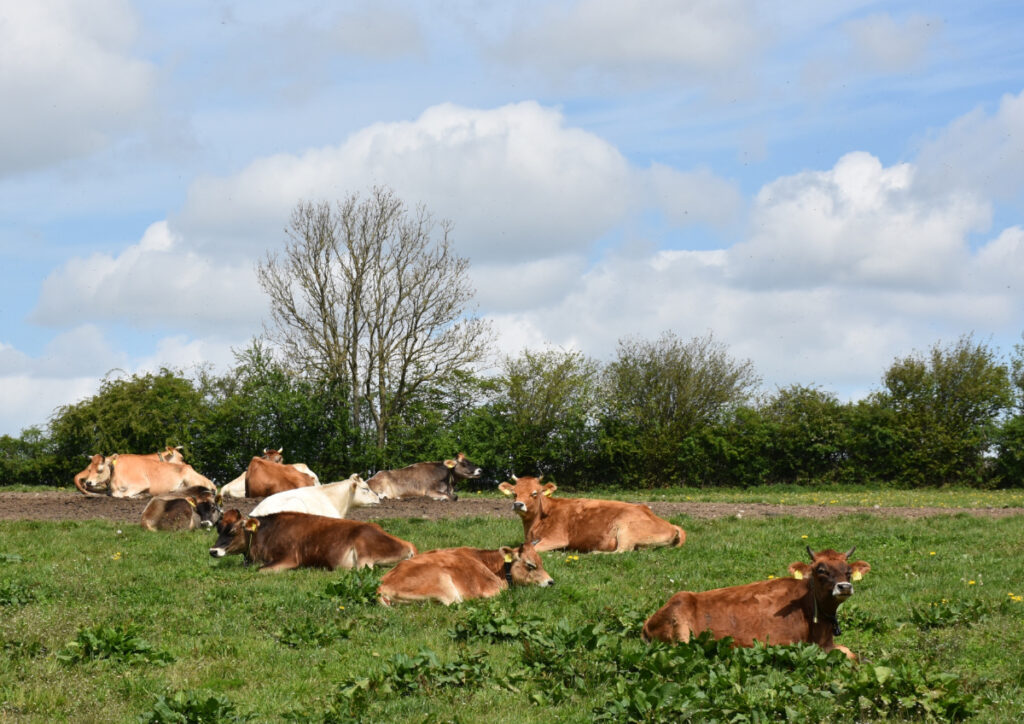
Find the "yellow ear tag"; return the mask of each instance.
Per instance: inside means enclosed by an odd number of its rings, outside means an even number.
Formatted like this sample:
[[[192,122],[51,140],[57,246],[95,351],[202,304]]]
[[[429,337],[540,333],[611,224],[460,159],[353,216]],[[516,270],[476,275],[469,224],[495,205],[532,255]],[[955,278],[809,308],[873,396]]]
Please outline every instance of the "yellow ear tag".
[[[803,578],[803,574],[799,570],[795,570],[794,572],[793,570],[793,576],[795,579],[802,580]]]
[[[863,578],[863,574],[859,571],[854,571],[851,577],[852,581],[858,581],[862,579]]]
[[[258,529],[260,522],[254,519],[251,519],[246,523],[245,528],[250,531],[254,532]]]
[[[109,463],[111,468],[113,468],[116,466],[117,460],[118,459],[111,459]]]
[[[549,489],[542,492],[545,497],[551,497],[554,491]]]
[[[186,498],[184,499],[188,502],[191,507],[196,508],[196,504],[195,501],[190,498]]]
[[[443,462],[445,463],[444,464],[447,468],[452,469],[456,466],[456,462],[452,460],[447,460]]]
[[[505,563],[510,563],[514,560],[511,554],[505,554],[504,559]]]

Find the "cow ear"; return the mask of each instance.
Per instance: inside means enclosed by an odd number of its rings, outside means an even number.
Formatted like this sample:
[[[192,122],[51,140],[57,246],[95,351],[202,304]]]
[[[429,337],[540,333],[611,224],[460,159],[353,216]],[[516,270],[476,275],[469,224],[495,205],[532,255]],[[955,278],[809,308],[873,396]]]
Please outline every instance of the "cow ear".
[[[795,562],[789,565],[789,571],[793,578],[802,579],[810,575],[811,571],[811,567],[807,563],[801,562]]]
[[[519,558],[515,550],[515,549],[507,546],[502,546],[499,550],[503,555],[505,563],[510,563]]]
[[[215,504],[218,508],[222,507],[223,501],[223,497],[222,495],[218,493],[215,497]]]
[[[191,496],[186,496],[185,499],[189,504],[191,507],[196,508],[197,506],[197,502],[195,498]]]
[[[450,469],[456,467],[457,463],[455,460],[450,459],[446,459],[444,462],[445,466]]]
[[[869,571],[871,567],[867,562],[861,560],[850,563],[853,573],[852,571],[851,579],[855,581],[861,580],[865,574]]]
[[[245,523],[244,528],[251,532],[255,532],[259,528],[260,524],[259,519],[255,518],[249,518]]]
[[[543,496],[550,497],[557,489],[557,485],[553,483],[547,483],[543,488]]]
[[[515,496],[515,490],[513,486],[507,482],[503,482],[498,485],[498,489],[507,496]]]

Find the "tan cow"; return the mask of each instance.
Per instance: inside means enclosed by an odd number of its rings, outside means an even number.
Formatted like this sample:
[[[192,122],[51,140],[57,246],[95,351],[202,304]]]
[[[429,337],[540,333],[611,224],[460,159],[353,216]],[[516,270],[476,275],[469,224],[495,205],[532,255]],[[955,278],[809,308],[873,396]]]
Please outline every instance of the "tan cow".
[[[218,558],[241,553],[247,561],[261,564],[260,572],[272,572],[302,567],[354,569],[379,565],[392,565],[415,555],[417,551],[413,544],[391,535],[375,524],[290,512],[275,513],[261,518],[242,516],[239,510],[226,511],[217,526],[219,536],[209,555]]]
[[[852,660],[857,658],[848,648],[834,644],[834,637],[841,633],[836,616],[839,605],[853,595],[852,581],[859,580],[871,567],[864,561],[849,561],[854,549],[844,554],[830,549],[815,553],[808,547],[811,563],[795,562],[788,567],[793,578],[769,579],[748,584],[699,592],[679,592],[647,620],[643,629],[644,639],[687,642],[694,635],[706,630],[711,631],[715,638],[732,637],[734,645],[748,647],[756,640],[766,644],[784,645],[799,642],[815,643],[826,650],[839,649]]]
[[[74,477],[74,483],[76,488],[85,495],[95,496],[101,494],[87,489],[84,484],[85,479],[91,475],[94,471],[94,466],[101,464],[104,456],[97,454],[88,457],[90,461],[90,465]],[[145,457],[165,462],[184,463],[184,458],[181,452],[184,446],[172,446],[168,445],[163,451],[158,451],[154,453],[146,455],[141,455],[138,457]]]
[[[293,489],[314,486],[318,482],[314,477],[305,474],[288,465],[271,461],[260,457],[253,457],[245,473],[245,497],[260,498]]]
[[[214,491],[202,486],[193,486],[154,497],[148,503],[142,514],[141,526],[148,531],[189,530],[213,527],[220,518],[222,513],[219,504],[218,497]]]
[[[76,485],[84,494],[95,494],[95,490],[105,486],[110,497],[127,498],[147,494],[156,496],[189,486],[201,486],[216,491],[215,485],[207,478],[196,471],[188,464],[164,462],[147,455],[114,454],[106,457],[99,455],[93,456],[89,467],[76,476]]]
[[[243,471],[239,476],[223,486],[220,490],[220,494],[225,497],[241,498],[246,497],[246,492],[245,481],[246,471]],[[283,449],[277,449],[265,448],[262,455],[263,458],[272,462],[283,463]],[[291,463],[290,466],[303,473],[310,476],[314,479],[314,485],[321,485],[318,477],[305,463]]]
[[[534,540],[538,551],[569,549],[581,552],[623,552],[648,547],[682,546],[687,535],[683,529],[655,515],[646,505],[585,498],[551,498],[557,487],[553,482],[541,486],[541,478],[512,476],[515,486],[505,481],[498,486],[503,493],[514,498],[513,509],[522,519],[526,540]]]
[[[469,599],[493,597],[513,584],[547,587],[555,582],[544,569],[540,557],[531,543],[525,543],[517,548],[503,547],[496,550],[487,550],[467,547],[429,551],[402,562],[382,577],[378,591],[379,601],[384,605],[432,600],[448,605]]]

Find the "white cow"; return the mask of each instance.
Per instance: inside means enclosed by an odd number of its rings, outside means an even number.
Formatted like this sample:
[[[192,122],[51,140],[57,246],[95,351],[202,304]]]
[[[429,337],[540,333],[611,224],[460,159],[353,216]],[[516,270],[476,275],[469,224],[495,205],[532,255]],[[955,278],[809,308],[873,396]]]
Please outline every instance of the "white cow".
[[[251,511],[250,517],[262,516],[282,512],[299,512],[335,518],[344,518],[351,508],[380,504],[380,498],[358,474],[353,474],[348,479],[319,486],[292,489],[268,496]]]
[[[244,470],[243,473],[235,479],[223,486],[219,492],[224,497],[245,498],[246,494],[245,479],[246,473]],[[295,463],[289,465],[301,472],[314,477],[314,486],[321,486],[318,476],[304,463]]]

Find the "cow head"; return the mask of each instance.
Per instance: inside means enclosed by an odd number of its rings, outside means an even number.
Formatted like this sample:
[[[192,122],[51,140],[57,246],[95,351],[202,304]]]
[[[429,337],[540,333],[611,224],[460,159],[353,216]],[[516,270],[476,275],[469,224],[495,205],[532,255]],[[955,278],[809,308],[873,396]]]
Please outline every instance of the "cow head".
[[[831,610],[854,594],[852,581],[858,580],[870,570],[870,565],[864,561],[849,561],[849,557],[853,554],[855,547],[844,554],[831,549],[826,549],[815,553],[808,546],[807,550],[811,560],[810,564],[803,562],[794,562],[789,567],[789,571],[795,578],[808,580],[817,604]]]
[[[517,548],[503,547],[499,550],[504,554],[507,574],[515,585],[536,585],[542,587],[548,587],[554,585],[554,581],[544,568],[540,556],[535,549],[533,543],[525,543]]]
[[[445,460],[444,465],[451,470],[454,476],[461,479],[473,479],[478,478],[482,475],[483,470],[475,464],[468,460],[464,454],[460,452],[454,460]]]
[[[94,491],[98,486],[96,480],[101,465],[104,465],[104,456],[100,454],[90,455],[85,456],[90,460],[89,465],[74,477],[74,486],[81,492],[86,495],[99,495]]]
[[[259,527],[260,522],[258,518],[249,518],[244,516],[236,509],[232,509],[223,513],[216,525],[218,536],[216,544],[208,550],[211,556],[217,558],[231,555],[247,553],[251,537]]]
[[[176,446],[167,445],[165,449],[156,453],[158,459],[164,462],[179,463],[184,463],[184,458],[182,453],[183,447],[182,445]]]
[[[98,454],[92,456],[88,467],[76,476],[76,485],[80,490],[93,492],[105,488],[109,490],[113,473],[119,456],[116,453],[110,456],[105,456]]]
[[[541,486],[542,476],[538,478],[532,477],[526,477],[518,478],[513,475],[514,485],[506,482],[501,483],[498,487],[500,491],[506,495],[514,498],[513,509],[520,517],[532,519],[543,514],[543,499],[550,496],[558,489],[554,482]]]
[[[187,496],[200,519],[199,526],[203,528],[213,528],[221,518],[223,514],[220,504],[220,497],[210,490],[203,488],[191,488],[191,494]]]
[[[265,448],[262,455],[263,459],[280,464],[284,464],[283,452],[283,448],[281,449]]]
[[[381,501],[380,496],[369,487],[369,486],[358,473],[354,473],[348,479],[352,484],[352,490],[351,507],[379,505]]]

